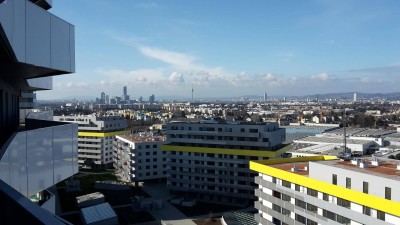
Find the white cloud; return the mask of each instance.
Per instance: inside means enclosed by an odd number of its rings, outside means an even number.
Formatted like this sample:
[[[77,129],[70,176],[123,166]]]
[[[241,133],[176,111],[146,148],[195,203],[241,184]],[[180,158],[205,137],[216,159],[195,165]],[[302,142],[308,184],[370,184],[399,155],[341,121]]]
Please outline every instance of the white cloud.
[[[85,82],[69,82],[63,83],[57,82],[56,84],[55,82],[54,88],[55,90],[70,89],[79,89],[92,88],[91,85]]]
[[[355,82],[360,82],[364,84],[382,83],[383,81],[383,79],[377,78],[364,77],[360,77],[355,79],[357,81]]]
[[[169,81],[176,83],[185,83],[185,81],[182,73],[174,72],[169,76]]]
[[[165,71],[162,69],[149,69],[129,70],[129,71],[118,69],[103,69],[101,68],[96,70],[96,72],[107,77],[111,80],[121,83],[143,83],[156,81],[162,79],[164,76]]]
[[[337,78],[329,76],[328,74],[324,72],[325,73],[323,73],[316,75],[312,75],[310,78],[313,80],[325,81],[330,80],[334,80]]]
[[[177,52],[163,50],[155,48],[145,47],[139,47],[140,52],[145,55],[151,58],[157,59],[164,62],[169,64],[177,68],[182,69],[188,70],[193,69],[198,69],[200,68],[192,63],[196,59],[193,56]]]
[[[170,65],[173,69],[178,70],[185,73],[192,73],[196,74],[201,72],[213,74],[225,74],[226,72],[220,67],[209,67],[201,65],[197,62],[197,58],[195,56],[188,54],[155,48],[144,46],[140,46],[142,47],[138,47],[139,51],[144,55],[151,58],[159,60]]]

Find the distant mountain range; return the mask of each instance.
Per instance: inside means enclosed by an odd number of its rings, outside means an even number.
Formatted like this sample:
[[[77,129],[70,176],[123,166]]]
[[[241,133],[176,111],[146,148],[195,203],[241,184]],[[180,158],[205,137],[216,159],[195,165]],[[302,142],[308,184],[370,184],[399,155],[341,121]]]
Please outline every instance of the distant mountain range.
[[[315,98],[318,96],[319,99],[335,99],[333,98],[340,99],[353,99],[354,93],[355,92],[349,92],[345,93],[336,93],[318,94],[302,96],[302,98]],[[357,91],[357,98],[360,99],[371,99],[381,98],[392,99],[396,99],[400,98],[400,92],[390,93],[358,93]]]

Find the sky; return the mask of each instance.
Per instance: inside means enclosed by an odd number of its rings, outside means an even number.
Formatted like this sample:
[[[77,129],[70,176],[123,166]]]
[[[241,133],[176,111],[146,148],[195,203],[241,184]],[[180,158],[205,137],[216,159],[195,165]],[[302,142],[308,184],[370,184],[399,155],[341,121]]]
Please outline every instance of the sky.
[[[174,0],[152,1],[116,0],[53,0],[53,7],[50,12],[75,25],[76,73],[53,77],[53,90],[37,92],[37,100],[57,99],[81,96],[98,97],[103,90],[110,97],[122,95],[123,86],[127,86],[131,99],[146,98],[152,94],[159,96],[177,96],[190,98],[193,84],[195,99],[211,97],[235,97],[247,95],[263,95],[298,96],[302,95],[347,92],[386,93],[400,91],[400,2],[393,0],[382,1],[374,0],[282,0],[254,0],[250,1],[228,0],[204,0],[200,1]]]

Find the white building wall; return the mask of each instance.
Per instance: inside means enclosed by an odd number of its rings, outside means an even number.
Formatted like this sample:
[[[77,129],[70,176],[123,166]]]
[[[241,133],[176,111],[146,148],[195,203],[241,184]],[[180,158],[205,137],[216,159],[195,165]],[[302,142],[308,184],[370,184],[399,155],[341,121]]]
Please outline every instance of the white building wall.
[[[363,192],[363,181],[368,182],[369,194],[383,198],[385,198],[385,187],[390,187],[392,200],[400,202],[400,193],[397,191],[400,186],[400,181],[368,173],[359,172],[352,170],[344,169],[336,167],[325,165],[321,163],[315,162],[310,162],[310,166],[309,175],[310,178],[317,179],[328,183],[332,183],[332,175],[335,174],[337,175],[337,181],[339,186],[346,187],[346,177],[351,178],[351,189],[361,192]]]

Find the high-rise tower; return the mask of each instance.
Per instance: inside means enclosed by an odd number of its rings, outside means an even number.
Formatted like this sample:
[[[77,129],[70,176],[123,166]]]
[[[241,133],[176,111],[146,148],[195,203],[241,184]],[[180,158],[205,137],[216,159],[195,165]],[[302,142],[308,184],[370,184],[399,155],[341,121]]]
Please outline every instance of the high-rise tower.
[[[194,92],[193,83],[192,85],[192,90],[191,88],[192,94],[192,99],[191,97],[193,103],[193,98]]]

